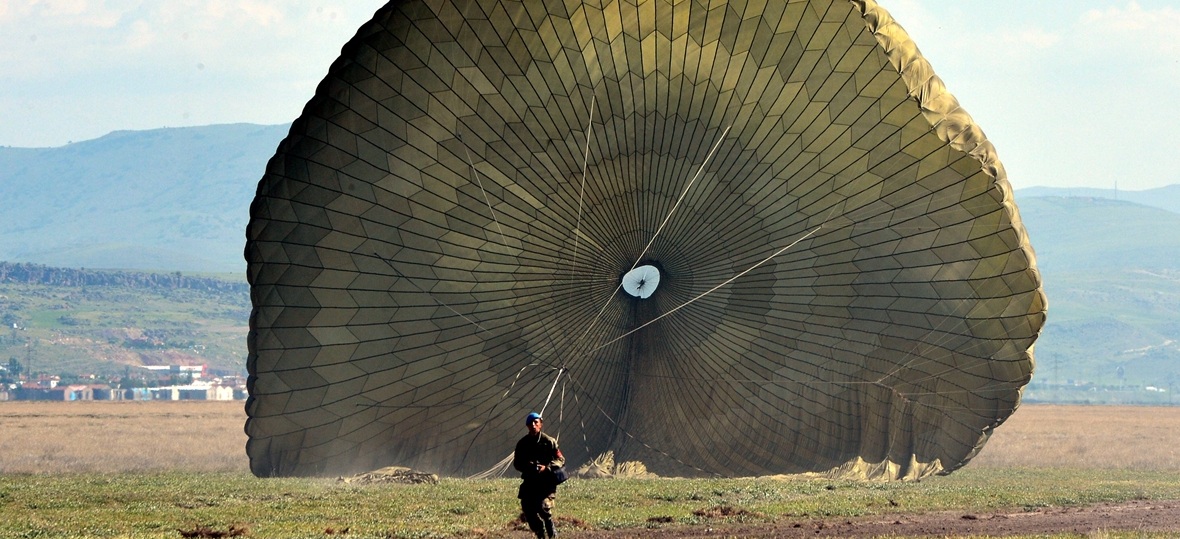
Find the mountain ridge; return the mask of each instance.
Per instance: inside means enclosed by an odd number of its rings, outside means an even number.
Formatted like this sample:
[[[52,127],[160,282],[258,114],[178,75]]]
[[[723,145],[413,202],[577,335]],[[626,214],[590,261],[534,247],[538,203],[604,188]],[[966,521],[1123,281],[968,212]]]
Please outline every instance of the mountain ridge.
[[[269,159],[289,130],[289,125],[228,124],[216,126],[115,132],[97,139],[54,148],[0,148],[0,197],[6,210],[0,213],[0,261],[73,268],[245,274],[243,251],[250,204]],[[1049,302],[1049,320],[1037,344],[1038,368],[1027,396],[1037,396],[1039,384],[1074,385],[1081,383],[1109,384],[1127,383],[1180,388],[1180,223],[1180,184],[1143,191],[1107,189],[1030,187],[1014,191],[1017,204],[1037,257]]]
[[[1145,206],[1157,208],[1180,214],[1180,184],[1173,184],[1156,188],[1137,191],[1120,190],[1116,188],[1109,189],[1095,188],[1077,188],[1033,187],[1016,189],[1016,197],[1018,202],[1024,198],[1044,198],[1048,197],[1069,198],[1084,198],[1131,202]]]
[[[228,124],[190,128],[165,128],[147,131],[118,131],[93,140],[52,148],[0,148],[0,199],[6,200],[6,210],[0,218],[0,260],[40,263],[65,267],[117,268],[168,271],[243,272],[246,265],[242,256],[249,205],[269,158],[289,129],[289,125]]]

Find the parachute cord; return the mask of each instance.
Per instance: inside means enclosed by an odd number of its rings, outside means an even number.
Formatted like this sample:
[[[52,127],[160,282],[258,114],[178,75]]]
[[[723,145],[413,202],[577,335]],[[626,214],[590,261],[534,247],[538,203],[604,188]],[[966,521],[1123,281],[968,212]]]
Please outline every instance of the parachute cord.
[[[447,309],[471,325],[475,327],[481,332],[490,333],[487,329],[484,328],[477,322],[460,313],[448,304],[438,299],[431,293],[419,286],[411,279],[399,271],[390,260],[383,257],[378,253],[374,252],[373,255],[387,264],[397,277],[404,280],[412,286],[419,292],[431,298],[434,302]]]
[[[449,304],[439,299],[432,293],[424,289],[407,276],[398,270],[391,260],[381,256],[379,253],[374,252],[373,256],[384,262],[395,274],[398,278],[402,279],[413,287],[419,292],[428,297],[437,304],[445,308],[475,328],[481,333],[491,334],[492,332],[485,328],[478,322],[459,312]],[[526,350],[525,355],[535,358],[535,362],[529,364],[524,367],[543,365],[542,364],[552,367],[552,363],[544,359],[543,356],[530,353]],[[556,349],[556,346],[551,346],[551,349]],[[520,373],[516,376],[519,380]]]
[[[558,439],[560,439],[561,428],[563,424],[564,410],[564,403],[566,388],[567,383],[562,383],[562,390],[559,398],[558,417]]]
[[[587,435],[586,436],[587,429],[584,415],[579,417],[580,431],[582,435],[582,440],[585,453],[589,459],[591,452]],[[572,392],[571,395],[576,406],[580,409],[580,401],[576,392]]]
[[[635,269],[659,236],[687,195],[690,189],[701,176],[733,125],[726,127],[700,166],[697,172],[682,191],[681,195],[665,217],[664,221],[659,226],[649,242],[645,247],[630,269]]]
[[[591,397],[587,396],[587,402],[593,406],[604,418],[618,429],[625,436],[651,451],[667,458],[686,467],[714,477],[723,477],[723,475],[716,472],[709,471],[684,461],[677,457],[667,452],[653,446],[636,436],[622,426],[619,422],[603,409],[601,405]],[[576,386],[580,386],[577,380],[572,375],[566,377]],[[583,422],[583,436],[585,437],[585,427]],[[588,442],[587,444],[587,455],[589,456]]]
[[[592,94],[592,98],[590,110],[587,123],[584,157],[578,203],[578,214],[573,235],[574,243],[574,248],[571,260],[571,278],[576,268],[579,247],[580,231],[580,227],[583,215],[584,197],[586,181],[588,174],[588,163],[590,152],[590,147],[592,132],[594,111],[596,104],[596,95]],[[570,294],[572,297],[572,289]]]
[[[587,119],[587,126],[585,134],[584,156],[578,198],[578,210],[576,223],[572,234],[573,244],[573,251],[570,259],[569,276],[571,285],[573,284],[577,268],[581,234],[580,229],[584,211],[584,203],[586,182],[588,175],[588,165],[590,154],[594,120],[594,115],[596,108],[596,95],[592,93],[590,107]],[[553,351],[557,351],[558,346],[550,332],[544,332],[548,336],[547,343]],[[572,304],[574,291],[571,286],[566,299]],[[563,371],[567,369],[563,366],[559,370],[554,382],[554,388]],[[542,414],[553,394],[553,389],[551,389],[544,406],[542,406]]]
[[[507,398],[524,373],[529,367],[540,366],[540,363],[531,363],[522,367],[517,374],[498,402],[495,403],[489,410],[487,417],[481,424],[479,428],[473,435],[466,451],[465,451],[461,462],[465,462],[479,437],[491,421],[496,415],[496,410]]]
[[[557,386],[557,384],[560,379],[562,374],[568,370],[564,367],[559,368],[550,390],[540,411],[540,415],[544,416],[544,411],[547,407],[550,401]]]
[[[682,191],[681,195],[665,217],[663,221],[641,253],[628,271],[635,269],[659,236],[678,208],[687,195],[692,186],[701,176],[733,125],[725,128],[694,175]],[[591,331],[595,327],[610,303],[611,298],[622,288],[621,280],[611,294],[607,296],[600,309],[591,322],[587,325],[586,329],[574,343],[580,343],[584,341]],[[603,347],[602,346],[590,349],[588,353]]]
[[[470,475],[465,479],[474,480],[481,480],[490,479],[494,477],[503,477],[512,464],[514,457],[514,451],[508,454],[508,456],[495,464],[487,470]]]
[[[633,334],[688,305],[710,294],[759,267],[817,232],[823,228],[822,224],[759,262],[693,298],[686,301],[649,321],[606,342],[590,350],[592,352],[610,345]]]
[[[462,133],[456,133],[456,138],[464,145],[464,152],[477,184],[479,187],[495,224],[501,236],[501,242],[504,247],[508,248],[506,237],[496,215],[495,211],[480,178],[480,175],[475,166],[468,148],[462,137]]]
[[[584,209],[584,200],[586,180],[588,176],[588,164],[590,151],[594,112],[596,105],[596,95],[592,94],[591,106],[587,122],[586,137],[581,182],[579,190],[577,219],[573,233],[574,247],[570,262],[570,285],[574,281],[577,265],[581,231],[580,230]],[[567,295],[567,300],[572,303],[573,295],[572,285]]]
[[[507,471],[510,466],[514,455],[514,451],[506,457],[485,471],[468,476],[468,479],[489,479],[493,477],[502,477]],[[540,411],[542,416],[553,395],[561,376],[567,369],[563,367],[559,369],[545,402]],[[530,364],[522,368],[517,374],[512,383],[501,399],[501,404],[519,380],[525,369],[531,366],[537,366],[537,364]],[[485,421],[478,432],[473,436],[463,460],[467,457],[474,445],[475,441],[489,421]],[[563,383],[560,401],[558,423],[560,428],[564,402],[565,385]],[[489,415],[494,415],[495,405]],[[560,430],[556,439],[560,440]]]
[[[957,300],[954,309],[943,316],[941,321],[934,327],[929,329],[922,340],[914,342],[912,347],[905,352],[906,357],[904,361],[900,362],[876,380],[876,384],[884,384],[885,380],[898,374],[904,369],[910,369],[937,361],[932,358],[928,358],[918,350],[924,345],[941,346],[944,342],[948,342],[955,336],[949,332],[957,327],[966,327],[965,319],[959,313],[960,307],[967,305],[969,300],[976,300],[980,298],[961,298]],[[926,377],[913,380],[907,380],[906,383],[918,383],[936,378],[954,369],[954,368],[942,372],[930,374]],[[926,343],[926,338],[936,332],[944,332],[944,336],[931,343]],[[954,326],[947,327],[954,319]],[[923,357],[926,361],[916,361]]]

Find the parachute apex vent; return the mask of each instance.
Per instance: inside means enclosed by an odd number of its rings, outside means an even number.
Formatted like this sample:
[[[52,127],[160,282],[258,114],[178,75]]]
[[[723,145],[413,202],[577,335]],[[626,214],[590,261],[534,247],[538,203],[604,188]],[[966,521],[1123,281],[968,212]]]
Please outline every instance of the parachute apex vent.
[[[661,276],[659,269],[651,265],[641,265],[627,272],[622,279],[622,286],[624,291],[631,296],[640,299],[648,299],[655,291],[659,285]]]

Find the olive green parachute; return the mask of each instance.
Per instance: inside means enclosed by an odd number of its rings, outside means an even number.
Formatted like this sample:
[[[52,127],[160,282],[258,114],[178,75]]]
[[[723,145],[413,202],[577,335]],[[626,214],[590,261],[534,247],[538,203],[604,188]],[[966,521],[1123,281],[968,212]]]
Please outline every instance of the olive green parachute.
[[[1044,323],[1046,304],[1034,256],[995,150],[887,12],[871,1],[603,1],[423,0],[388,3],[349,42],[269,163],[252,206],[245,248],[254,307],[249,342],[248,455],[258,476],[340,474],[397,465],[456,477],[496,469],[524,433],[524,414],[541,410],[572,467],[612,450],[618,461],[642,461],[655,474],[740,476],[822,471],[899,479],[952,471],[976,455],[994,428],[1012,414],[1033,371],[1032,346]]]

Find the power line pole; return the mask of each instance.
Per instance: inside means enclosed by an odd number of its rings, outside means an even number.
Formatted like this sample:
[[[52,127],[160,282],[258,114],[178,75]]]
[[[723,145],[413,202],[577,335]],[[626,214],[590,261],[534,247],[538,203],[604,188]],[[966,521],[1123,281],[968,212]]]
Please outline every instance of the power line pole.
[[[35,342],[30,339],[26,343],[26,360],[25,365],[26,379],[33,382],[33,367]]]

